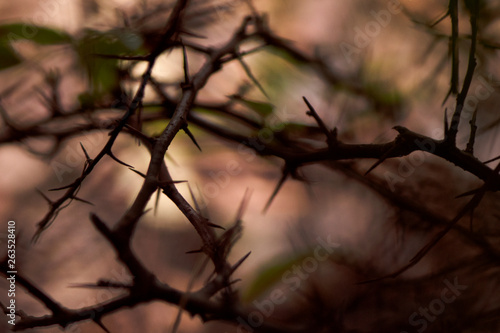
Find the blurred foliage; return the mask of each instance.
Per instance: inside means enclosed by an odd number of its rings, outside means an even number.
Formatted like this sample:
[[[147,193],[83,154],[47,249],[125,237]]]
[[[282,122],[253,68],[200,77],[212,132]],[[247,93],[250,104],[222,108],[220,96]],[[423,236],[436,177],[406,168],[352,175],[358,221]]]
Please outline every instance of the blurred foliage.
[[[296,269],[300,270],[307,258],[319,264],[320,261],[326,260],[336,264],[343,264],[354,265],[355,257],[353,253],[349,253],[346,249],[336,248],[338,249],[330,249],[331,252],[327,258],[318,258],[316,255],[316,249],[308,249],[275,259],[263,265],[263,267],[257,274],[248,287],[243,291],[242,300],[246,302],[250,302],[262,296],[273,287],[278,287],[280,282],[287,282],[287,278],[293,277],[295,279],[300,277],[295,271]]]
[[[313,256],[313,250],[306,250],[308,251],[292,254],[291,256],[287,256],[280,259],[275,259],[270,263],[263,265],[263,267],[246,290],[244,292],[242,296],[243,301],[249,302],[259,297],[272,287],[279,283],[286,272],[292,269],[296,264],[300,265],[304,259]]]
[[[80,64],[87,74],[91,84],[91,95],[98,97],[118,89],[121,80],[120,73],[120,61],[117,57],[128,56],[137,56],[145,54],[144,47],[144,41],[140,35],[130,30],[124,29],[114,29],[102,32],[90,29],[86,29],[80,39],[76,41],[74,46],[78,56]]]
[[[2,44],[4,43],[0,44],[0,70],[1,70],[15,66],[21,63],[22,62],[17,55],[13,49],[9,44]]]
[[[72,37],[64,32],[56,29],[25,23],[13,23],[0,26],[0,40],[3,42],[15,42],[21,40],[27,40],[42,45],[51,45],[68,43],[72,41]]]
[[[14,23],[8,24],[0,25],[0,70],[6,69],[18,65],[22,63],[22,59],[12,46],[13,43],[20,41],[30,41],[40,45],[51,45],[69,43],[72,41],[72,37],[62,31],[56,29],[23,23]]]
[[[234,98],[250,109],[254,111],[259,115],[264,118],[272,114],[274,109],[273,105],[269,103],[250,100],[244,99],[240,97]]]

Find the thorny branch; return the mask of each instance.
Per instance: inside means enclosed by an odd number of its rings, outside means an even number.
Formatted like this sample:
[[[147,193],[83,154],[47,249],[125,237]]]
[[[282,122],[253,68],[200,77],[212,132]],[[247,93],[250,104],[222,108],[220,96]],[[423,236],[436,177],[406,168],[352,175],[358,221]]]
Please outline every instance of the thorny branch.
[[[61,209],[67,202],[73,200],[82,183],[104,156],[108,155],[115,160],[121,163],[112,153],[112,149],[113,145],[123,128],[142,102],[146,86],[151,76],[151,73],[157,58],[165,49],[168,45],[170,41],[178,31],[181,23],[182,13],[187,5],[188,0],[183,0],[177,2],[168,21],[164,32],[160,41],[156,47],[147,58],[148,65],[142,77],[141,83],[136,93],[125,114],[120,120],[110,133],[110,137],[102,150],[82,171],[82,175],[71,184],[54,190],[68,189],[64,195],[59,199],[51,203],[49,212],[46,215],[38,224],[39,228],[33,239],[36,240],[40,236],[42,231],[53,221]]]
[[[179,0],[173,8],[163,32],[151,52],[147,56],[96,55],[102,57],[147,63],[134,96],[122,116],[98,122],[92,117],[98,115],[99,109],[94,109],[91,116],[84,115],[84,109],[61,113],[56,79],[48,80],[54,94],[44,97],[47,106],[53,109],[51,118],[28,126],[16,125],[2,106],[0,110],[6,129],[0,137],[0,143],[6,144],[34,137],[56,137],[56,150],[64,140],[87,131],[110,131],[108,142],[93,159],[81,145],[86,160],[81,176],[70,184],[54,190],[67,190],[59,199],[52,201],[42,194],[49,204],[49,211],[39,223],[34,239],[38,239],[56,218],[58,213],[73,200],[86,201],[76,196],[80,188],[105,155],[120,163],[130,167],[116,158],[111,151],[120,133],[126,133],[140,140],[149,149],[151,157],[146,174],[130,168],[145,179],[134,201],[122,217],[111,228],[95,214],[90,215],[91,222],[113,247],[121,263],[127,267],[133,278],[131,285],[118,281],[100,281],[94,285],[82,285],[81,287],[111,287],[123,290],[123,294],[111,300],[82,309],[68,309],[53,300],[26,277],[18,275],[19,284],[51,311],[50,315],[35,317],[18,312],[20,319],[14,330],[56,325],[62,328],[76,322],[92,320],[107,332],[101,318],[120,309],[158,300],[177,305],[192,315],[199,315],[204,321],[221,320],[236,323],[239,317],[247,318],[249,311],[239,304],[237,295],[232,289],[232,274],[247,258],[248,254],[232,265],[227,260],[228,253],[241,234],[241,221],[247,197],[244,198],[233,225],[218,236],[214,229],[219,227],[204,216],[181,195],[175,185],[179,182],[171,178],[164,158],[175,136],[182,130],[198,145],[187,125],[193,125],[217,136],[252,149],[261,155],[279,157],[284,163],[282,176],[266,208],[290,175],[298,179],[297,169],[312,164],[324,164],[357,180],[380,194],[396,206],[419,215],[444,227],[405,266],[386,276],[371,281],[397,276],[418,263],[451,229],[455,230],[494,260],[499,261],[500,255],[484,237],[472,234],[456,223],[477,206],[486,192],[500,190],[500,164],[493,170],[474,156],[473,148],[476,129],[476,112],[472,121],[468,146],[464,151],[457,147],[456,140],[462,110],[474,75],[479,8],[474,0],[470,13],[471,37],[467,70],[460,93],[458,89],[459,71],[458,0],[450,0],[446,17],[450,16],[452,29],[450,39],[451,68],[450,94],[456,95],[457,104],[449,127],[445,119],[445,138],[438,140],[412,131],[402,126],[393,127],[399,133],[394,140],[381,144],[353,144],[342,142],[337,136],[337,128],[329,130],[312,104],[304,97],[309,116],[313,117],[318,126],[304,126],[310,133],[326,135],[326,146],[320,149],[297,142],[285,132],[273,132],[273,142],[267,142],[206,119],[199,110],[210,110],[222,118],[237,122],[249,129],[250,134],[265,127],[263,122],[238,112],[236,106],[241,96],[236,94],[226,103],[213,104],[196,100],[198,93],[212,76],[230,62],[238,61],[253,84],[267,96],[265,91],[244,59],[249,54],[275,48],[282,50],[296,60],[312,67],[331,86],[368,99],[377,98],[352,79],[335,73],[324,60],[304,54],[287,41],[274,34],[251,5],[253,15],[247,16],[229,40],[221,46],[208,48],[182,39],[181,35],[189,33],[183,29],[183,17],[189,1]],[[135,230],[153,194],[159,189],[180,209],[202,239],[202,248],[190,252],[203,252],[214,266],[214,273],[206,284],[197,291],[180,291],[161,281],[143,265],[132,249],[131,244]],[[450,221],[398,196],[394,195],[385,188],[341,163],[346,160],[375,159],[375,163],[367,173],[388,159],[406,156],[418,150],[437,156],[456,165],[484,182],[482,187],[469,193],[474,196]],[[184,82],[180,83],[181,97],[173,97],[152,74],[157,58],[165,52],[180,46],[183,52]],[[267,320],[258,329],[262,332],[307,332],[307,327],[288,327],[284,324]],[[142,132],[140,124],[169,118],[169,123],[158,137],[151,137]],[[205,62],[195,74],[189,72],[189,51],[205,56]],[[143,101],[145,90],[149,84],[162,101],[148,104]],[[241,46],[247,41],[257,41],[261,44],[250,51],[240,51]],[[156,107],[162,109],[156,112],[142,113],[137,110]],[[67,126],[48,126],[61,121]],[[0,265],[4,272],[7,264],[5,259]],[[78,120],[85,120],[82,125],[73,125]]]

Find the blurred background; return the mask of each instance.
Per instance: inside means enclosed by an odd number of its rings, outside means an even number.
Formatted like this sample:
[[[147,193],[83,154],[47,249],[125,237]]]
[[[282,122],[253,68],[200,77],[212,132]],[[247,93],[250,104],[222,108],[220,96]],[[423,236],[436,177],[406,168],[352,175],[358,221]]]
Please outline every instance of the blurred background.
[[[292,323],[310,323],[312,332],[499,332],[500,306],[498,276],[500,206],[498,193],[488,193],[474,214],[474,229],[470,232],[468,220],[451,232],[420,263],[397,279],[363,285],[356,283],[389,273],[406,264],[437,231],[444,220],[453,218],[469,198],[454,199],[457,195],[482,185],[477,178],[441,159],[422,153],[385,162],[364,179],[361,175],[376,161],[368,160],[316,164],[299,168],[303,180],[287,180],[266,212],[262,212],[282,174],[283,160],[272,157],[262,158],[238,149],[238,143],[226,141],[191,125],[202,152],[181,131],[169,149],[166,161],[174,180],[187,180],[212,222],[231,227],[247,188],[252,192],[243,219],[243,234],[229,257],[233,263],[251,250],[252,254],[235,274],[243,280],[236,285],[245,304],[255,307],[280,289],[286,299],[268,315],[260,311],[261,316]],[[265,48],[244,58],[267,95],[263,95],[236,61],[228,64],[211,78],[197,98],[206,103],[223,103],[243,90],[248,101],[259,101],[274,108],[265,120],[269,129],[293,135],[292,124],[300,135],[317,123],[306,115],[305,95],[329,128],[337,127],[339,139],[347,143],[381,143],[393,140],[397,133],[391,128],[397,124],[434,138],[443,138],[443,114],[454,109],[454,97],[446,98],[450,83],[449,17],[432,26],[447,11],[448,1],[408,1],[254,0],[256,11],[266,14],[272,31],[314,62],[301,62],[277,49]],[[93,203],[94,207],[75,201],[61,213],[36,244],[29,242],[49,206],[37,190],[56,200],[61,193],[47,190],[67,185],[81,174],[85,159],[79,143],[83,144],[91,157],[99,153],[108,138],[106,130],[76,132],[57,145],[51,137],[14,138],[4,121],[0,130],[0,213],[2,244],[6,241],[7,220],[17,221],[17,270],[66,307],[81,308],[116,297],[120,291],[76,288],[76,284],[108,279],[127,281],[131,277],[117,261],[112,248],[92,226],[88,216],[91,211],[113,226],[137,196],[143,178],[105,157],[82,185],[78,196]],[[95,101],[88,91],[96,85],[81,69],[87,43],[96,31],[125,31],[126,45],[140,44],[146,49],[169,13],[172,1],[137,0],[45,1],[20,0],[0,3],[0,24],[23,22],[64,30],[82,45],[48,45],[21,39],[11,45],[23,62],[0,70],[2,105],[12,122],[21,126],[50,118],[43,96],[51,94],[46,83],[50,73],[59,73],[60,104],[68,111]],[[212,272],[210,267],[198,274],[203,256],[184,253],[200,247],[200,240],[187,220],[166,197],[160,197],[158,208],[144,216],[134,237],[134,249],[143,262],[163,281],[184,291],[193,278],[196,290]],[[458,147],[466,147],[473,110],[478,108],[474,156],[483,161],[498,156],[500,119],[498,86],[499,4],[495,1],[481,1],[480,38],[477,69],[459,131]],[[218,46],[228,39],[251,11],[244,0],[192,1],[187,15],[186,30],[206,37],[189,39],[206,46]],[[178,308],[159,302],[121,310],[102,319],[111,332],[171,332]],[[145,173],[149,162],[149,151],[128,135],[121,134],[112,150],[118,158]],[[153,75],[178,95],[174,84],[183,80],[182,52],[175,50],[160,57]],[[185,314],[178,332],[243,332],[241,326],[202,322]],[[466,5],[460,1],[460,83],[466,67],[470,35]],[[46,315],[49,311],[22,290],[16,298],[20,309],[30,315]],[[105,106],[96,119],[102,123],[120,114],[116,95],[99,95]],[[298,135],[294,140],[310,147],[325,147],[324,138],[316,132],[309,136]],[[460,290],[452,302],[438,301],[454,281],[467,288]],[[69,332],[99,332],[95,323],[83,322],[69,326]],[[334,249],[324,261],[314,257],[314,249],[324,244],[334,244]],[[167,121],[143,124],[148,135],[160,134]],[[202,65],[204,58],[189,52],[192,74]],[[119,74],[103,72],[100,84],[113,92],[113,81],[106,82],[107,75]],[[145,67],[137,64],[129,74],[139,78]],[[185,198],[192,198],[186,183],[177,186]],[[138,81],[131,79],[122,90],[135,91]],[[154,93],[147,89],[145,103],[155,101]],[[60,329],[51,327],[32,332],[56,332]],[[222,126],[232,126],[221,117],[215,120]],[[0,331],[11,328],[2,319]],[[430,318],[420,311],[430,307]],[[486,251],[483,240],[491,245],[491,252]],[[5,302],[7,292],[1,292],[0,301]],[[3,59],[12,54],[4,50]]]

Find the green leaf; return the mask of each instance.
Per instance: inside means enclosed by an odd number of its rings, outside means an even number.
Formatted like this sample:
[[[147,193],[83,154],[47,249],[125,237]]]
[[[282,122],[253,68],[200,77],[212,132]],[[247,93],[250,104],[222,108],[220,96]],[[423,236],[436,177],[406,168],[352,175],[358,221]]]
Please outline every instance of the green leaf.
[[[385,105],[400,105],[402,102],[402,97],[401,93],[396,90],[391,90],[386,87],[391,86],[385,82],[372,82],[368,83],[365,83],[365,89],[370,96],[371,96],[377,101]]]
[[[0,70],[1,70],[17,65],[21,63],[21,59],[20,59],[10,45],[6,44],[0,44]]]
[[[246,302],[249,302],[261,296],[272,287],[282,281],[286,286],[285,274],[288,272],[297,278],[299,276],[293,271],[295,270],[294,266],[303,267],[305,258],[309,258],[318,261],[318,265],[322,262],[326,261],[340,265],[346,265],[349,267],[357,267],[358,265],[355,253],[350,250],[342,248],[337,248],[328,250],[328,257],[318,257],[317,250],[317,246],[303,252],[294,254],[294,255],[275,260],[262,270],[250,285],[243,293],[242,300]]]
[[[140,49],[143,45],[143,40],[141,36],[131,31],[117,30],[119,31],[115,31],[115,34],[119,42],[129,51],[136,51]]]
[[[282,279],[283,275],[295,265],[300,265],[303,260],[308,257],[313,255],[312,250],[297,254],[290,257],[282,258],[269,264],[263,269],[260,272],[251,284],[247,290],[243,293],[242,298],[245,301],[250,301],[257,298]]]
[[[118,56],[125,55],[138,55],[144,53],[142,49],[143,41],[141,37],[133,32],[128,30],[118,29],[102,32],[97,30],[87,29],[79,40],[74,44],[75,50],[79,57],[81,66],[86,72],[90,80],[93,94],[105,94],[116,89],[119,85],[120,60],[118,59],[101,57],[100,55]]]
[[[299,60],[288,52],[282,49],[271,45],[266,48],[266,49],[269,53],[273,54],[278,57],[295,66],[299,67],[299,66],[304,64],[305,60],[304,58],[302,61]]]
[[[5,43],[9,43],[21,40],[28,40],[41,45],[48,45],[68,43],[72,40],[70,35],[62,31],[58,30],[25,23],[13,23],[11,24],[0,25],[0,42]]]
[[[208,115],[214,116],[218,116],[221,115],[214,110],[201,107],[195,107],[194,106],[193,111]]]
[[[273,113],[274,107],[272,104],[263,102],[254,101],[248,100],[241,98],[237,98],[238,101],[252,110],[256,112],[263,117],[266,117]]]
[[[97,106],[95,106],[96,102],[96,96],[94,96],[88,92],[84,92],[78,95],[78,100],[82,109],[93,109]]]
[[[275,126],[279,128],[280,128],[287,133],[292,134],[296,136],[304,135],[304,133],[317,130],[317,127],[304,124],[300,123],[291,122],[287,122],[285,123],[281,123]]]
[[[143,45],[143,40],[140,35],[128,30],[116,29],[104,32],[88,29],[85,32],[83,37],[78,41],[79,54],[84,55],[91,55],[95,56],[96,54],[109,55],[118,55],[135,54],[140,53]]]
[[[170,120],[164,119],[161,119],[150,122],[144,123],[143,126],[143,132],[148,135],[152,136],[156,136],[162,133],[168,125],[169,121]]]

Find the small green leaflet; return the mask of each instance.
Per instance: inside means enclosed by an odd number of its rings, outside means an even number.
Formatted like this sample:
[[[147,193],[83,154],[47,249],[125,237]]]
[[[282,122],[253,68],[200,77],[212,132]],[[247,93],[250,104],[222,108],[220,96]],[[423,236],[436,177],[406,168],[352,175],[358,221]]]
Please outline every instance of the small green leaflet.
[[[70,35],[62,31],[45,27],[24,23],[13,23],[11,24],[0,25],[0,43],[4,44],[22,40],[32,41],[33,42],[42,45],[49,45],[69,43],[73,40]]]
[[[284,60],[293,65],[298,67],[303,64],[307,62],[305,58],[301,59],[296,55],[291,54],[291,53],[271,45],[266,48],[266,49],[269,53],[273,54],[278,57]]]
[[[21,63],[21,61],[12,48],[9,44],[0,44],[0,70],[1,70],[17,65]]]
[[[306,250],[304,252],[296,253],[288,257],[274,260],[263,268],[249,286],[243,293],[242,300],[246,302],[250,302],[260,297],[261,296],[272,287],[282,282],[287,282],[284,280],[286,272],[293,273],[294,266],[303,267],[305,259],[310,258],[314,259],[320,264],[323,262],[328,262],[340,265],[347,265],[351,266],[356,265],[355,255],[351,251],[339,248],[331,251],[327,257],[318,258],[315,252],[318,247]],[[286,283],[282,284],[286,287]],[[286,294],[287,290],[284,291]]]
[[[25,23],[12,23],[8,24],[0,25],[0,70],[6,69],[20,64],[22,60],[13,49],[11,43],[19,41],[30,41],[40,45],[48,45],[68,43],[72,40],[69,35],[61,31]]]
[[[114,29],[109,31],[103,32],[91,29],[87,29],[79,40],[74,45],[76,51],[80,59],[80,63],[90,79],[92,84],[92,93],[98,95],[106,94],[119,86],[119,60],[111,56],[134,55],[139,55],[143,53],[142,47],[144,42],[140,36],[131,31],[120,29]],[[101,57],[105,55],[111,58]]]
[[[311,250],[305,252],[294,254],[293,256],[276,260],[263,269],[261,271],[245,292],[243,293],[242,298],[245,301],[252,301],[260,296],[274,285],[280,282],[285,272],[291,269],[295,265],[300,265],[303,260],[308,257],[313,255],[313,251]]]
[[[137,55],[143,53],[141,49],[143,45],[143,40],[141,36],[132,31],[121,29],[114,29],[103,32],[91,29],[86,29],[82,38],[78,41],[79,53],[82,56],[111,55]]]
[[[272,104],[263,102],[254,101],[248,100],[241,98],[237,98],[238,101],[252,110],[258,113],[261,117],[266,117],[273,113],[274,107]]]

